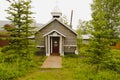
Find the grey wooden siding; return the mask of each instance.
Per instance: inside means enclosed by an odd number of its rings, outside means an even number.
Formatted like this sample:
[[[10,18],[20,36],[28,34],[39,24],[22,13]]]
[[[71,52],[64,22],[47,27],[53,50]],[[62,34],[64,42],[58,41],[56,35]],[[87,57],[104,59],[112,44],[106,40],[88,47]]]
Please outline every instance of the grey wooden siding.
[[[64,50],[65,48],[65,53],[74,53],[76,49],[76,47],[66,47],[65,45]]]
[[[41,32],[39,32],[35,35],[36,43],[37,45],[44,46],[45,45],[45,41],[43,36]]]
[[[66,47],[68,46],[64,47],[64,45],[76,45],[77,44],[76,40],[77,36],[76,38],[77,35],[63,25],[56,20],[53,21],[53,22],[49,24],[38,32],[38,34],[42,34],[43,35],[53,30],[57,30],[58,31],[64,35],[66,36],[63,41],[64,41],[63,46],[64,49],[62,49],[66,52],[74,52],[75,51],[75,47],[68,47],[70,46]],[[43,37],[41,37],[39,41],[39,45],[44,45],[45,42]]]

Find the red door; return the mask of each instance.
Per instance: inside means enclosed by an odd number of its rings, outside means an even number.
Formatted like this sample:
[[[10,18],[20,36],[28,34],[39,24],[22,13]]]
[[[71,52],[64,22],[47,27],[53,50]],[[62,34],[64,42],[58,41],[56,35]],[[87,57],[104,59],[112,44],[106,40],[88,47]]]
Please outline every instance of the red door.
[[[52,49],[53,53],[59,53],[59,37],[53,37],[53,40],[52,45],[53,43]]]

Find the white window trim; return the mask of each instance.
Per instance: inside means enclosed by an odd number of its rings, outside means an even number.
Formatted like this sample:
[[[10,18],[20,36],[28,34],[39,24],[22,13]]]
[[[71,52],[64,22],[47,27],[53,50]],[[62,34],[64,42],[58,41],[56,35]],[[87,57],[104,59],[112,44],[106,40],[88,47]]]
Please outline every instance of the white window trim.
[[[77,47],[77,45],[63,45],[66,47]]]
[[[42,47],[46,47],[44,46],[37,45],[36,47],[39,47],[37,48]]]

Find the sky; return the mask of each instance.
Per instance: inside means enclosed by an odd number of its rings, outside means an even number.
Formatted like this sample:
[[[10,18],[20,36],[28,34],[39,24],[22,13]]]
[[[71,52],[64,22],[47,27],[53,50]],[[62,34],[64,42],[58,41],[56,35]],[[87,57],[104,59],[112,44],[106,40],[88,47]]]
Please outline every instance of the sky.
[[[32,0],[32,4],[31,4],[33,8],[32,7],[32,12],[36,13],[33,16],[36,22],[39,23],[45,24],[46,23],[52,19],[51,12],[54,8],[57,5],[60,9],[62,13],[63,16],[64,14],[67,18],[69,22],[70,20],[71,10],[73,10],[73,28],[76,28],[78,24],[79,19],[82,20],[87,21],[92,19],[91,16],[91,9],[90,5],[92,2],[92,0]],[[0,20],[8,20],[5,18],[9,15],[4,11],[9,7],[9,3],[5,0],[1,0],[3,1],[0,1]]]

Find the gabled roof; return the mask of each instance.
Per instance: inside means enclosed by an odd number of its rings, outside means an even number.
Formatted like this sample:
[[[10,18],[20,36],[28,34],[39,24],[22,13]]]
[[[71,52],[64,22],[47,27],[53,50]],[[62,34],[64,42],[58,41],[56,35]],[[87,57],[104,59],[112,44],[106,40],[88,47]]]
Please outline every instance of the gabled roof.
[[[3,30],[3,26],[6,24],[11,24],[11,22],[10,21],[0,20],[0,30]]]
[[[64,26],[75,34],[77,35],[77,34],[73,29],[66,25],[58,19],[56,18],[54,18],[47,23],[48,24],[43,25],[41,29],[39,31],[41,30],[51,23],[56,20],[57,21],[63,25]]]
[[[56,32],[64,37],[67,37],[61,33],[60,32],[56,30],[53,30],[43,35],[44,37],[54,32]]]

